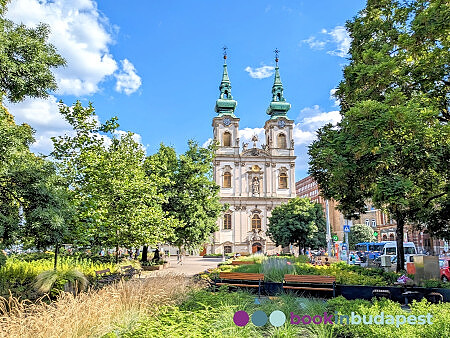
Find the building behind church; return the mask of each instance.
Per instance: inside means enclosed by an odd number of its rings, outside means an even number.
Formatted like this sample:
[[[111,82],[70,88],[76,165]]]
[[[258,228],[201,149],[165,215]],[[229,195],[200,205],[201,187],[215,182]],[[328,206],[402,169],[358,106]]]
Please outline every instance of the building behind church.
[[[214,140],[218,146],[216,151],[214,163],[214,180],[220,187],[221,203],[229,207],[218,220],[218,231],[214,233],[212,241],[207,248],[207,253],[229,253],[233,252],[246,253],[273,253],[281,251],[266,235],[268,220],[274,207],[286,202],[296,196],[295,181],[295,169],[294,140],[293,133],[294,121],[288,118],[287,113],[291,106],[284,98],[277,57],[272,92],[272,99],[266,112],[268,116],[264,126],[265,135],[263,140],[259,140],[255,134],[250,144],[242,142],[239,137],[239,115],[236,111],[237,101],[233,99],[226,61],[226,54],[224,60],[222,80],[219,87],[220,95],[216,102],[215,109],[217,115],[212,122]],[[261,142],[261,146],[256,145]]]

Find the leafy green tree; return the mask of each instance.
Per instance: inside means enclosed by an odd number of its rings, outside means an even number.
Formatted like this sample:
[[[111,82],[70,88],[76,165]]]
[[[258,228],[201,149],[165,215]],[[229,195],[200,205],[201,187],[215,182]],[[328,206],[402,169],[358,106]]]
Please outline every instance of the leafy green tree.
[[[78,244],[89,245],[95,247],[116,247],[117,258],[119,246],[134,247],[146,244],[155,244],[165,240],[172,235],[175,220],[162,210],[162,204],[166,199],[163,194],[157,191],[157,181],[153,181],[146,174],[144,168],[145,153],[140,144],[134,141],[132,133],[121,134],[115,130],[118,128],[117,119],[113,118],[102,125],[98,123],[92,104],[85,108],[78,101],[74,106],[68,107],[61,104],[60,111],[73,128],[76,135],[53,138],[55,151],[51,154],[59,161],[61,173],[69,180],[71,188],[71,199],[77,211],[76,227],[78,231]]]
[[[147,159],[146,166],[148,175],[155,175],[161,178],[159,190],[169,198],[163,205],[163,209],[180,222],[175,228],[174,236],[169,242],[181,248],[194,249],[207,242],[213,232],[217,230],[216,221],[224,207],[219,201],[219,188],[212,178],[212,169],[213,151],[212,147],[202,149],[195,141],[189,141],[187,152],[177,157],[173,148],[162,145],[157,153]]]
[[[0,1],[0,96],[5,95],[7,99],[13,102],[18,102],[24,99],[25,96],[38,97],[48,97],[48,90],[57,90],[56,82],[51,70],[52,67],[57,67],[65,65],[65,60],[58,54],[53,46],[47,42],[49,31],[48,25],[40,24],[35,28],[27,28],[24,24],[16,25],[12,21],[5,19],[4,15],[7,1]]]
[[[320,204],[311,202],[308,198],[297,198],[290,199],[288,203],[275,207],[272,211],[272,215],[269,219],[269,223],[267,235],[279,246],[287,247],[292,244],[304,249],[308,247],[317,248],[326,246],[326,241],[325,237],[326,231],[326,222],[324,216],[323,209]]]
[[[449,40],[448,1],[413,1],[407,2],[388,0],[379,1],[369,0],[365,9],[346,25],[352,39],[350,51],[350,64],[344,68],[344,78],[338,87],[337,96],[341,103],[342,121],[335,127],[328,125],[319,130],[318,139],[310,147],[310,172],[319,184],[325,197],[338,200],[340,209],[348,216],[356,212],[364,212],[366,201],[370,200],[378,207],[388,212],[397,223],[397,242],[399,255],[397,271],[404,267],[403,232],[405,222],[417,222],[421,225],[428,224],[430,231],[443,226],[448,227],[448,215],[446,222],[438,221],[448,207],[449,174],[448,165],[450,157],[448,117],[449,95],[448,69],[449,51]]]
[[[373,236],[374,231],[369,225],[361,224],[356,224],[351,227],[351,231],[348,235],[349,245],[351,249],[355,249],[355,244],[362,242],[372,242],[376,240],[377,239]]]

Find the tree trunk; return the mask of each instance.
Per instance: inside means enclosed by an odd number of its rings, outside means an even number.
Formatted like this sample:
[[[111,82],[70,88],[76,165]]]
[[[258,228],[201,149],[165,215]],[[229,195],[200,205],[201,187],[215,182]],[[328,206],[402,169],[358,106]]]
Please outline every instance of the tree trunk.
[[[55,252],[54,259],[54,269],[56,272],[57,268],[57,260],[59,248],[59,246],[56,242],[55,247],[55,249],[54,254]]]
[[[143,262],[147,262],[148,260],[148,246],[146,245],[143,246],[142,256],[142,260]]]
[[[117,242],[116,247],[116,264],[120,263],[119,262],[119,245]]]
[[[405,264],[404,249],[403,245],[404,229],[405,220],[403,215],[397,213],[396,218],[397,225],[396,232],[397,254],[397,264],[396,271],[398,272],[405,269]]]

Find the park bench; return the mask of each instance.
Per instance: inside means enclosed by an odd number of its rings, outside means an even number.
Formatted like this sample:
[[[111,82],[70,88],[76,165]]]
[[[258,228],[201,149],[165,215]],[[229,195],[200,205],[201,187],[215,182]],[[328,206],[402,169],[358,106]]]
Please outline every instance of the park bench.
[[[126,265],[128,266],[121,266],[121,273],[123,277],[130,278],[130,279],[135,276],[133,275],[138,275],[140,279],[141,273],[141,269],[137,269],[135,268],[131,265]]]
[[[96,277],[96,281],[97,286],[103,286],[120,280],[121,276],[118,274],[112,274],[109,268],[107,268],[107,269],[95,271]]]
[[[261,285],[264,280],[264,274],[256,273],[243,273],[225,272],[221,272],[219,275],[220,282],[216,282],[216,285],[227,285],[239,287],[245,287],[258,288],[258,297],[261,293]]]
[[[256,264],[252,261],[233,261],[232,260],[231,265],[247,265]]]
[[[333,298],[335,295],[336,277],[313,275],[290,275],[288,274],[284,276],[283,289],[301,290],[324,291],[333,291]]]

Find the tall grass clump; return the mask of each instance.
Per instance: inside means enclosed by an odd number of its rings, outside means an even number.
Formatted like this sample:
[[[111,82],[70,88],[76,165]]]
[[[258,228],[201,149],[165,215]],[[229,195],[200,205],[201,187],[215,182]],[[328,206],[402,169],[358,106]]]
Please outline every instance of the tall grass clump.
[[[89,284],[89,281],[83,273],[76,269],[72,269],[63,271],[57,270],[51,270],[45,271],[39,274],[36,278],[34,286],[35,290],[40,294],[45,294],[49,293],[53,290],[62,290],[67,283],[69,285],[76,290],[73,290],[77,293],[81,291],[85,291]],[[56,284],[59,284],[58,287],[54,288]]]
[[[178,304],[184,300],[192,285],[189,279],[184,276],[170,274],[166,275],[132,280],[107,286],[100,290],[81,293],[75,297],[72,293],[60,293],[54,302],[47,304],[44,299],[34,302],[21,300],[13,297],[5,298],[0,297],[0,337],[31,337],[35,338],[46,337],[96,337],[122,330],[131,330],[140,320],[157,315],[163,306]]]
[[[285,258],[269,257],[261,262],[260,272],[264,274],[266,280],[274,282],[282,282],[285,274],[293,274],[295,271],[294,264],[293,266],[292,262]]]

